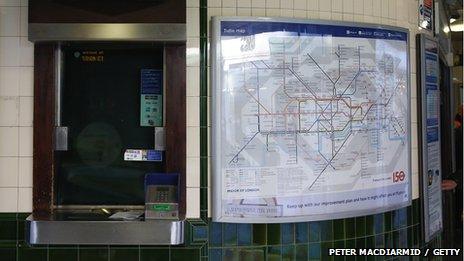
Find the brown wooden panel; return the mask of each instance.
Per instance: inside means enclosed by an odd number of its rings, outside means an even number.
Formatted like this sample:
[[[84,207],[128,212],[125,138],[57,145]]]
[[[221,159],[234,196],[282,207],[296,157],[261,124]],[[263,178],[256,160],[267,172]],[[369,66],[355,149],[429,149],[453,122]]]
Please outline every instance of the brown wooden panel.
[[[29,0],[29,23],[186,23],[186,0]]]
[[[165,46],[166,68],[166,91],[165,95],[166,103],[166,110],[165,114],[166,120],[165,132],[166,136],[166,172],[175,172],[180,173],[180,197],[179,201],[181,218],[185,216],[186,204],[186,56],[185,58],[186,49],[185,45]]]
[[[46,214],[50,212],[53,200],[53,173],[54,151],[54,128],[55,122],[54,118],[55,102],[55,44],[35,44],[34,57],[34,113],[33,136],[33,210],[35,215],[39,215]]]

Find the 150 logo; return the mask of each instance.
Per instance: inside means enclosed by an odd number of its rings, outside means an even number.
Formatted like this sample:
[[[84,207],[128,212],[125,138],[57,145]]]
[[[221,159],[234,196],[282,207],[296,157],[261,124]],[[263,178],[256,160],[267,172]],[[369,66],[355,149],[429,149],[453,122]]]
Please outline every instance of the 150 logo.
[[[404,180],[406,175],[405,175],[404,171],[400,170],[402,171],[396,171],[392,173],[392,179],[393,183],[399,182]]]

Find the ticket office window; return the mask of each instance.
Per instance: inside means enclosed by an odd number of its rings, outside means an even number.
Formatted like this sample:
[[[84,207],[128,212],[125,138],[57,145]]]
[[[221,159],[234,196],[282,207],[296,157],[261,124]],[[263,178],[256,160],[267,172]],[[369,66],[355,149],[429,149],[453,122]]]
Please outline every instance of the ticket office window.
[[[67,127],[67,149],[55,151],[54,205],[59,206],[142,206],[144,202],[144,176],[148,173],[165,171],[165,156],[163,152],[162,161],[129,161],[124,159],[124,154],[127,149],[154,149],[154,126],[142,126],[141,117],[141,72],[148,69],[164,71],[164,47],[159,45],[139,44],[63,44],[60,48],[61,55],[60,86],[56,96],[57,104],[56,118],[58,126]],[[161,102],[161,118],[164,110]],[[156,126],[164,126],[163,121]],[[161,96],[165,98],[164,89]]]

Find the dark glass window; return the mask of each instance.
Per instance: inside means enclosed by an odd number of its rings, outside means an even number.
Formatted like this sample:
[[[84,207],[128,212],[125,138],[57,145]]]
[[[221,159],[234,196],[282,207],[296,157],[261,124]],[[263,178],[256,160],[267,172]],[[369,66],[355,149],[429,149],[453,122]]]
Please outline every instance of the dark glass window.
[[[63,53],[63,64],[61,96],[61,126],[68,126],[68,151],[56,152],[55,198],[57,205],[138,205],[144,204],[144,193],[143,180],[146,173],[163,171],[163,162],[146,162],[124,161],[124,150],[129,149],[154,149],[154,127],[140,127],[140,85],[142,69],[163,69],[163,47],[152,46],[116,45],[97,44],[91,45],[74,44],[62,47]]]

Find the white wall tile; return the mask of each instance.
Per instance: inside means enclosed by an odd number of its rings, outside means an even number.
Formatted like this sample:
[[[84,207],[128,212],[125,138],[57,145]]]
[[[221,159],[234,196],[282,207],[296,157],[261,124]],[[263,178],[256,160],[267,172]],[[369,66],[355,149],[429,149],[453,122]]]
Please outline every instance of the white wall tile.
[[[32,126],[33,120],[33,97],[20,97],[19,100],[19,125],[22,126]]]
[[[186,14],[187,28],[187,37],[199,37],[199,9],[197,8],[187,8]]]
[[[293,4],[293,0],[280,0],[280,8],[283,9],[292,9],[294,8]]]
[[[19,108],[19,97],[6,97],[0,96],[0,126],[17,126],[18,124]]]
[[[0,7],[0,36],[19,36],[20,32],[20,8],[18,7]]]
[[[252,1],[250,0],[237,0],[237,7],[242,8],[251,8],[252,4]]]
[[[251,8],[237,8],[237,16],[250,16],[252,15],[252,11]]]
[[[354,14],[364,14],[364,3],[363,1],[365,0],[354,0],[353,3],[353,10]]]
[[[187,66],[199,66],[199,59],[200,61],[199,54],[199,38],[188,38],[187,40],[186,49],[187,47],[186,54],[186,62]]]
[[[375,16],[380,17],[381,15],[381,0],[373,0],[373,16]]]
[[[236,12],[237,8],[233,7],[234,8],[227,7],[229,8],[222,8],[222,15],[225,16],[236,16]]]
[[[198,8],[199,6],[199,0],[186,0],[186,7],[194,7]]]
[[[186,183],[187,187],[200,187],[200,158],[198,157],[188,157],[186,161]]]
[[[20,51],[19,49],[20,55],[20,65],[23,66],[34,66],[34,46],[32,42],[28,41],[27,37],[21,37],[20,40]]]
[[[0,67],[0,96],[19,96],[20,69],[19,67]]]
[[[187,74],[186,78],[187,84],[186,96],[199,96],[200,92],[199,87],[199,73],[200,75],[199,67],[188,67],[186,68]]]
[[[264,8],[252,8],[252,16],[257,16],[262,17],[266,16],[266,13]]]
[[[18,188],[0,188],[0,212],[17,212],[18,192]]]
[[[343,13],[347,13],[351,14],[353,13],[354,3],[353,5],[353,0],[343,0]]]
[[[292,9],[281,9],[281,17],[293,18],[294,16],[294,10]]]
[[[319,18],[325,20],[331,20],[332,16],[331,17],[331,12],[321,12],[323,11],[319,12]]]
[[[18,178],[18,186],[21,187],[32,187],[33,185],[33,180],[32,176],[33,170],[32,172],[33,166],[33,158],[31,157],[19,157]]]
[[[0,127],[0,156],[17,156],[18,154],[18,135],[19,131],[18,127]]]
[[[412,185],[412,198],[413,200],[419,198],[419,187],[420,189],[419,182],[419,177],[418,173],[412,173],[411,181]]]
[[[200,113],[199,106],[199,97],[187,97],[186,102],[186,106],[187,110],[186,115],[187,119],[186,119],[188,128],[189,127],[199,127],[200,125],[200,121],[199,117]]]
[[[17,187],[18,185],[18,157],[0,157],[0,187]]]
[[[386,18],[388,17],[388,13],[389,13],[388,7],[389,3],[387,2],[390,0],[382,0],[381,3],[381,17]]]
[[[274,9],[266,9],[266,16],[269,17],[279,17],[281,14],[281,10],[276,8]]]
[[[266,6],[265,0],[251,0],[252,8],[265,8]]]
[[[307,0],[307,9],[305,10],[315,11],[319,10],[319,0]],[[295,2],[297,1],[295,0],[294,0]],[[296,6],[295,9],[297,9]]]
[[[186,191],[187,204],[186,205],[186,217],[189,218],[199,218],[200,216],[200,189],[198,188],[187,188]]]
[[[29,0],[20,0],[20,5],[23,6],[28,6]],[[14,1],[19,1],[17,0],[11,0]]]
[[[411,149],[411,169],[412,173],[418,172],[419,168],[419,152],[418,148],[415,148]]]
[[[32,212],[32,188],[19,188],[18,191],[18,212]]]
[[[342,13],[343,11],[343,0],[332,0],[332,7],[331,11],[334,12]]]
[[[397,0],[388,0],[388,18],[392,19],[396,19],[397,10],[396,8],[397,4]]]
[[[319,11],[324,12],[330,12],[332,8],[331,5],[331,1],[329,0],[319,0]]]
[[[22,96],[33,96],[33,75],[34,71],[33,67],[21,67],[19,70],[19,95]],[[0,70],[0,83],[2,82],[1,69]]]
[[[208,0],[207,2],[207,6],[210,7],[221,7],[222,3],[222,1],[220,0]]]
[[[266,0],[266,8],[279,9],[280,7],[280,0]]]
[[[198,127],[187,127],[187,138],[186,143],[187,157],[199,157],[200,155],[200,143],[199,138],[200,140],[200,128]]]
[[[19,50],[20,44],[20,39],[17,37],[0,37],[0,66],[19,66],[20,56]]]
[[[20,36],[28,36],[28,7],[21,7],[20,10]]]
[[[373,0],[364,0],[363,5],[364,10],[363,14],[366,15],[373,15]]]
[[[27,0],[21,0],[23,1],[17,0],[0,0],[0,6],[20,6],[21,2],[27,2]]]
[[[334,12],[333,14],[332,12],[332,20],[338,21],[342,21],[343,19],[343,15],[342,13],[338,13]]]
[[[306,0],[294,0],[294,9],[297,10],[306,10],[307,8],[307,4]]]
[[[19,156],[24,157],[31,157],[33,154],[33,128],[31,127],[19,127]]]

